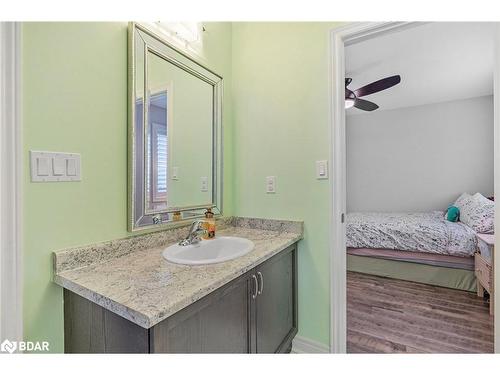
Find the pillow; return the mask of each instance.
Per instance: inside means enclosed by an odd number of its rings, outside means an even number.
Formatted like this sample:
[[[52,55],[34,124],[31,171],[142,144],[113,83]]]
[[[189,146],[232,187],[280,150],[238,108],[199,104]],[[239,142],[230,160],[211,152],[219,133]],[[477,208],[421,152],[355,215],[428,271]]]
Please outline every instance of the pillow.
[[[472,196],[468,193],[464,193],[460,195],[460,197],[455,201],[456,202],[452,205],[458,208],[460,216],[461,216],[463,211],[465,210],[467,206],[471,204],[471,200]],[[459,220],[462,221],[462,217],[459,217]],[[445,219],[447,219],[447,214],[446,212]]]
[[[460,211],[458,207],[451,205],[453,206],[448,207],[447,212],[445,217],[446,219],[447,220],[451,222],[457,222],[459,219]]]
[[[461,195],[455,204],[460,210],[460,221],[472,228],[472,229],[478,233],[494,233],[494,202],[489,200],[479,193],[477,193],[472,196],[468,195],[468,196]]]
[[[455,201],[454,206],[456,206],[461,212],[466,205],[470,204],[471,197],[472,197],[471,195],[467,193],[462,193],[459,198]]]

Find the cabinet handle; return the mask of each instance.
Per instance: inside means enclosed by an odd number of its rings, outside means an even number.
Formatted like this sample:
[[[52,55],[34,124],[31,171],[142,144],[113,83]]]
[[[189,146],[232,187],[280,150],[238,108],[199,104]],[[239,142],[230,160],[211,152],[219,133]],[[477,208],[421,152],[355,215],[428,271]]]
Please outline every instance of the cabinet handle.
[[[264,284],[264,282],[262,273],[260,271],[257,273],[260,279],[260,287],[258,291],[259,296],[261,293],[262,295]]]
[[[258,282],[257,278],[254,273],[254,275],[252,275],[252,277],[254,281],[254,292],[252,294],[252,299],[255,299],[257,295],[258,291]]]

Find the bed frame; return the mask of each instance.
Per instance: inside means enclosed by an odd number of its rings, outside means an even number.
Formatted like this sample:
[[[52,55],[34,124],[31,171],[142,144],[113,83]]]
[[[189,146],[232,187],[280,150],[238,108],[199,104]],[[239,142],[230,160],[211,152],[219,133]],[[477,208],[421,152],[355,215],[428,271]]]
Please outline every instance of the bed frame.
[[[474,272],[474,266],[473,257],[468,258],[403,251],[382,249],[351,249],[347,248],[347,271],[362,273],[391,278],[399,279],[467,291],[476,292],[476,278]]]

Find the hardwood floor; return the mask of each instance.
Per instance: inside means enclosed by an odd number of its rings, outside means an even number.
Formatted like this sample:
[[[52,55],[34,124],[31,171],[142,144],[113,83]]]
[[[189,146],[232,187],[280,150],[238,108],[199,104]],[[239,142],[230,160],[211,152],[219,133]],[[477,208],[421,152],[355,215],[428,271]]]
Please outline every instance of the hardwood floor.
[[[493,318],[489,314],[489,305],[474,293],[352,272],[347,273],[347,353],[493,353]]]

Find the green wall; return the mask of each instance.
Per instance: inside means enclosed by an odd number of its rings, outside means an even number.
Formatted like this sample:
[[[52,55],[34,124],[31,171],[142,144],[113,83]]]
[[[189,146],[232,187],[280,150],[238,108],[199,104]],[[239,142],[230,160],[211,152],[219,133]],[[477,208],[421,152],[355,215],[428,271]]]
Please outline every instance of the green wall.
[[[51,282],[52,272],[51,252],[62,248],[119,238],[127,236],[127,158],[127,23],[24,23],[23,28],[23,122],[25,170],[24,201],[24,330],[25,340],[48,340],[52,352],[63,352],[63,320],[62,289]],[[208,66],[224,76],[226,97],[224,110],[225,170],[224,208],[226,214],[232,214],[232,161],[231,154],[232,140],[231,111],[231,23],[213,23],[206,25],[208,32],[204,34],[203,58]],[[29,150],[76,152],[82,155],[82,181],[70,183],[31,183],[29,176]]]
[[[235,199],[235,215],[291,219],[301,219],[305,221],[305,237],[299,247],[299,335],[318,341],[329,345],[329,234],[331,230],[329,215],[329,180],[315,180],[315,161],[329,159],[328,47],[329,31],[337,24],[329,23],[234,23],[233,28],[233,109],[234,129]],[[265,176],[277,176],[277,194],[265,194]]]

